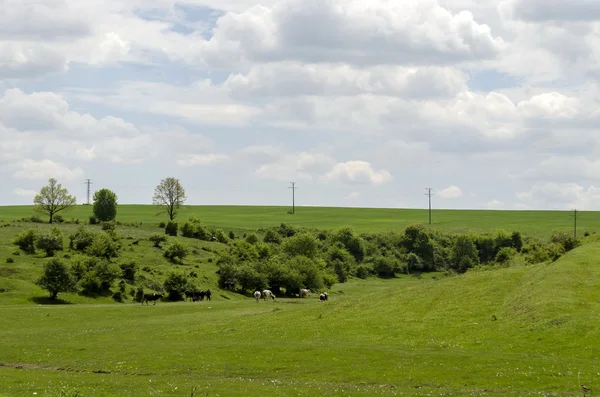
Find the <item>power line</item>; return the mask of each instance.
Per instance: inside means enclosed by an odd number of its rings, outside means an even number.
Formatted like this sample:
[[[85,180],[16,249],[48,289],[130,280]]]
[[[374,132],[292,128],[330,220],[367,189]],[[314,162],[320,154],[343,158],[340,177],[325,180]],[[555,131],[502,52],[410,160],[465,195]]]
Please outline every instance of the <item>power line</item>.
[[[429,200],[429,224],[431,224],[431,204],[432,188],[426,188],[427,192],[427,193],[424,194],[427,195]]]
[[[91,179],[86,179],[84,183],[85,184],[87,184],[87,205],[90,205],[90,185],[92,184]]]
[[[295,185],[296,182],[290,182],[292,186],[288,188],[292,189],[293,205],[292,210],[292,214],[295,214],[295,190],[298,188]]]

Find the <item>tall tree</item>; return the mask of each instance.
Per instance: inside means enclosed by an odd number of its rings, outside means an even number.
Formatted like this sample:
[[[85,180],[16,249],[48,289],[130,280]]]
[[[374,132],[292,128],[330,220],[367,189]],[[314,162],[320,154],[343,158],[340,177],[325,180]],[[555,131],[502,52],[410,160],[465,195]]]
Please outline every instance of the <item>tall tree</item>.
[[[53,223],[54,215],[62,211],[67,210],[76,205],[76,198],[68,193],[67,189],[62,187],[53,177],[48,180],[49,184],[41,189],[40,193],[35,196],[34,199],[35,210],[48,215],[49,217],[49,223]]]
[[[169,215],[169,219],[172,221],[177,213],[177,211],[187,198],[183,187],[178,179],[171,177],[169,177],[162,180],[159,185],[155,188],[155,192],[153,198],[153,203],[156,205],[160,205],[165,207],[165,212]]]
[[[117,195],[112,191],[108,189],[104,188],[95,192],[93,198],[93,212],[95,217],[101,221],[108,221],[116,219],[117,207]]]

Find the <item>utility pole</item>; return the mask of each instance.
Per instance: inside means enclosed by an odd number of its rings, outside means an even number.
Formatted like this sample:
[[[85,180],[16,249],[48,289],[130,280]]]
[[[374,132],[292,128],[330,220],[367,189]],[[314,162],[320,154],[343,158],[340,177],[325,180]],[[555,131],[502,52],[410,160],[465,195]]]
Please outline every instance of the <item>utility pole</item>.
[[[427,193],[424,194],[427,195],[429,200],[429,224],[431,224],[431,204],[432,188],[426,188],[427,192]]]
[[[572,210],[574,211],[573,215],[570,215],[574,217],[574,238],[577,239],[577,209]]]
[[[83,183],[87,184],[87,205],[90,205],[90,185],[92,184],[91,179],[85,179],[87,180]]]
[[[288,188],[292,189],[293,195],[292,194],[293,200],[292,214],[295,214],[295,188],[296,190],[295,182],[290,182],[292,186]]]

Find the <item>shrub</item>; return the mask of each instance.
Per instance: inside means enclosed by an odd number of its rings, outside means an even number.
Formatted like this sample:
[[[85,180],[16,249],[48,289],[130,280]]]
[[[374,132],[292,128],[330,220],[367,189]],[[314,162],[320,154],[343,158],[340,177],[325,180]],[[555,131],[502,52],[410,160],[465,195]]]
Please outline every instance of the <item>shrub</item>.
[[[255,244],[258,242],[258,238],[256,234],[254,233],[250,233],[245,239],[245,241],[251,244]]]
[[[229,239],[233,240],[235,239],[235,235],[233,231],[229,231],[228,235],[229,237]]]
[[[64,222],[64,217],[62,215],[58,214],[53,217],[53,221],[58,223],[60,224]]]
[[[158,226],[160,228],[164,229],[166,227],[166,223],[163,221],[161,221]]]
[[[270,229],[268,229],[265,234],[263,241],[266,243],[272,243],[277,244],[281,243],[281,237],[274,230]]]
[[[118,243],[113,239],[111,235],[106,232],[95,233],[92,243],[86,251],[90,256],[109,259],[119,256],[119,251],[120,247]]]
[[[495,261],[500,264],[508,262],[510,260],[515,257],[518,253],[516,249],[512,247],[502,247],[498,252],[495,258]]]
[[[108,232],[114,232],[116,227],[116,224],[114,220],[109,220],[111,221],[102,221],[101,226],[102,230]]]
[[[182,300],[185,293],[189,288],[188,280],[185,274],[178,272],[170,272],[167,276],[163,284],[163,288],[168,294],[168,299],[174,301]]]
[[[170,236],[177,236],[178,230],[178,225],[176,222],[170,221],[169,221],[166,226],[165,229],[165,234],[169,235]]]
[[[165,243],[167,240],[167,239],[166,235],[156,234],[154,234],[147,239],[152,242],[154,247],[159,248],[161,248],[161,244]]]
[[[31,254],[35,253],[35,243],[37,239],[37,232],[32,229],[23,232],[18,235],[15,239],[13,243],[19,247],[23,251],[26,253]]]
[[[215,233],[215,238],[216,236],[217,241],[223,244],[228,244],[229,242],[229,240],[226,235],[222,229],[218,229]]]
[[[112,296],[113,300],[120,303],[123,302],[123,292],[119,291],[116,291]]]
[[[318,241],[312,234],[308,233],[301,233],[293,236],[285,240],[282,246],[283,251],[292,256],[296,256],[300,255],[305,256],[309,258],[315,258],[318,253]]]
[[[563,248],[565,252],[567,252],[579,246],[580,245],[580,241],[576,239],[573,235],[565,232],[555,232],[551,235],[550,242],[560,244]]]
[[[89,217],[89,223],[90,225],[94,225],[98,224],[99,220],[98,222],[98,219],[94,216],[93,215]]]
[[[78,229],[77,231],[69,236],[70,241],[69,246],[72,250],[73,249],[80,251],[85,251],[88,247],[92,245],[94,237],[94,234],[82,225]]]
[[[119,266],[121,270],[121,276],[131,284],[135,282],[135,277],[138,267],[137,263],[133,262],[129,262],[131,263],[123,263],[119,265]]]
[[[114,192],[108,189],[104,188],[95,192],[93,198],[93,212],[96,218],[103,222],[108,221],[114,220],[116,216],[117,212],[117,196]]]
[[[14,264],[14,259],[12,257],[8,257],[7,259],[6,257],[6,263],[12,264],[13,262]]]
[[[364,265],[361,265],[357,267],[355,273],[356,277],[360,278],[361,279],[365,279],[369,277],[371,270],[368,266]]]
[[[188,251],[185,246],[178,242],[174,242],[166,249],[164,253],[164,257],[174,262],[181,261],[188,255]]]
[[[139,286],[135,292],[134,301],[137,302],[142,302],[144,297],[144,290],[142,286]]]
[[[48,234],[44,234],[38,237],[36,241],[36,248],[37,248],[46,252],[46,256],[50,257],[54,256],[55,252],[63,250],[63,239],[61,231],[55,227]]]

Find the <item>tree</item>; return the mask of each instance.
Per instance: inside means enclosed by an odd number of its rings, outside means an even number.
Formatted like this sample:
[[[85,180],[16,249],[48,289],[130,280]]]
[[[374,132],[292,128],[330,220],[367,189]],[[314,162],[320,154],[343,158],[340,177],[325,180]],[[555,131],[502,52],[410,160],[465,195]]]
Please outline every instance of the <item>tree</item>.
[[[76,292],[76,283],[65,264],[55,257],[45,264],[43,274],[35,283],[43,289],[47,290],[50,294],[50,300],[55,300],[59,292]]]
[[[114,220],[116,216],[117,210],[117,195],[112,191],[108,189],[104,188],[95,192],[93,198],[93,212],[96,218],[104,222]]]
[[[169,176],[168,178],[161,180],[160,184],[155,189],[153,200],[153,204],[166,207],[165,211],[169,215],[169,219],[172,221],[176,215],[177,211],[187,198],[183,187],[178,179]]]
[[[53,177],[48,180],[49,184],[41,189],[40,193],[34,197],[34,203],[36,211],[49,215],[49,223],[53,223],[54,215],[62,211],[72,208],[76,203],[76,198],[68,193],[67,189],[62,187]]]

